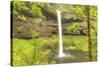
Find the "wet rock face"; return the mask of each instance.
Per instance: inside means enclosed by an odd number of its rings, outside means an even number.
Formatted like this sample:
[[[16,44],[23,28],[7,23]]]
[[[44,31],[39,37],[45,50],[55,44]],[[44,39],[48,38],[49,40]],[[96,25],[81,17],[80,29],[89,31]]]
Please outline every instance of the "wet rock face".
[[[75,13],[71,13],[67,12],[69,13],[64,12],[63,14],[62,12],[62,22],[65,23],[78,22],[83,22],[85,20],[81,17],[78,17]]]
[[[56,28],[55,28],[51,26],[42,26],[40,30],[39,29],[40,37],[49,37],[57,33],[57,32]]]
[[[31,33],[32,34],[30,31],[31,31],[30,26],[31,28],[31,24],[27,23],[29,22],[23,21],[14,21],[13,24],[13,37],[21,39],[31,39],[32,37]]]
[[[52,21],[44,20],[40,18],[36,18],[32,19],[33,18],[27,18],[27,20],[23,21],[14,21],[13,26],[13,37],[24,39],[38,38],[41,37],[49,37],[53,35],[57,34],[57,28],[56,21]]]
[[[28,39],[34,38],[45,37],[51,37],[52,35],[56,35],[58,32],[58,24],[57,20],[50,19],[38,18],[28,18],[30,17],[26,18],[26,20],[22,21],[20,20],[16,20],[16,18],[13,19],[13,37],[17,38]],[[63,34],[66,35],[70,35],[68,34],[75,35],[86,35],[87,33],[86,28],[85,30],[85,26],[88,26],[84,24],[87,24],[79,21],[82,21],[80,20],[82,19],[78,18],[73,14],[65,15],[67,14],[62,14],[62,22],[63,26],[64,24],[68,25],[63,27],[65,27],[72,26],[72,22],[73,23],[77,21],[80,25],[82,27],[79,27],[75,33],[72,32],[76,30],[73,30],[63,29]]]

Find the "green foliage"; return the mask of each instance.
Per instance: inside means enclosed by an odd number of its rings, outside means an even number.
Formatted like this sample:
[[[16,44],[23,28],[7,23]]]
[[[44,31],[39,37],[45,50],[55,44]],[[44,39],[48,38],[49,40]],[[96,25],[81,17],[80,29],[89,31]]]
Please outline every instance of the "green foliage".
[[[13,55],[14,63],[13,61],[14,66],[19,65],[23,65],[38,64],[49,64],[47,63],[53,64],[57,62],[51,58],[53,58],[54,57],[48,58],[53,55],[57,55],[58,53],[58,38],[57,36],[53,36],[49,38],[41,38],[28,40],[22,39],[13,39],[13,46],[14,44],[13,49],[14,47],[13,52],[14,54]],[[71,36],[63,36],[64,51],[65,50],[81,50],[85,52],[87,55],[88,51],[88,46],[87,37],[85,36],[73,36],[75,37]]]
[[[36,4],[29,2],[27,2],[23,1],[25,2],[19,1],[13,1],[13,15],[15,16],[20,20],[25,20],[27,16],[28,17],[44,17],[40,8],[35,5]]]
[[[85,7],[87,6],[83,6],[79,5],[77,6],[75,6],[74,9],[75,12],[78,17],[82,17],[86,16],[85,13]]]
[[[29,64],[29,65],[33,63],[33,60],[32,60],[34,53],[34,49],[33,45],[29,43],[29,41],[21,39],[13,39],[13,64],[14,66],[21,65],[25,65]]]
[[[80,25],[79,23],[75,23],[71,25],[68,29],[73,33],[77,32]]]
[[[94,62],[95,61],[97,61],[97,37],[95,36],[91,36],[92,48],[92,53]]]
[[[56,37],[57,38],[53,38],[56,36],[49,38],[45,38],[33,39],[29,40],[21,39],[13,39],[13,64],[14,66],[23,65],[39,64],[45,64],[52,63],[50,64],[55,63],[56,63],[55,60],[48,59],[50,55],[52,55],[53,52],[52,49],[55,45],[56,46],[58,45],[56,43],[58,42],[58,38]],[[53,47],[49,47],[51,48],[49,49],[46,48],[52,45]],[[49,61],[50,60],[52,61]]]
[[[43,15],[41,9],[35,5],[33,5],[32,8],[33,9],[29,11],[34,15],[36,16],[34,17],[43,17]]]
[[[88,46],[87,37],[85,36],[63,36],[63,42],[65,50],[71,49],[74,50],[72,49],[77,50],[81,50],[85,52],[89,51],[88,50]]]
[[[98,16],[97,15],[97,10],[96,12],[97,8],[96,6],[91,6],[90,8],[90,12],[91,18],[94,17]],[[97,18],[94,19],[97,20]]]

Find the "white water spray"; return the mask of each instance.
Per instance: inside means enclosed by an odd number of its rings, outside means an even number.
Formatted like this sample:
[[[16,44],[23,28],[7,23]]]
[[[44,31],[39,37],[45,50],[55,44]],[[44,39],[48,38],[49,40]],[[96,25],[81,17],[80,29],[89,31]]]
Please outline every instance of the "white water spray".
[[[65,55],[63,51],[63,47],[62,38],[62,28],[61,17],[61,13],[58,9],[57,11],[57,15],[58,21],[58,25],[59,37],[59,55],[57,56],[62,57],[66,56]]]

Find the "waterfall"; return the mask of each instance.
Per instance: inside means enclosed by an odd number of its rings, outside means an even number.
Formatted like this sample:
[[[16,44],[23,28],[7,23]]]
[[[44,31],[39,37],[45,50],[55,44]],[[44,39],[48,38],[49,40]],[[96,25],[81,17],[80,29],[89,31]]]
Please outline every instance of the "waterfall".
[[[62,57],[66,56],[65,55],[63,51],[63,47],[62,38],[62,28],[61,17],[61,13],[58,9],[57,11],[57,15],[58,25],[59,37],[59,55],[57,56]]]

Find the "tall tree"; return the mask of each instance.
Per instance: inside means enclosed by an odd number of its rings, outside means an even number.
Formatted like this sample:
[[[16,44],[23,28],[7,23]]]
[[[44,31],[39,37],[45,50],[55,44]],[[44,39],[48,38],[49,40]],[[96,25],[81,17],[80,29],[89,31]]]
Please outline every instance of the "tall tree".
[[[88,50],[89,56],[88,54],[89,58],[89,61],[92,61],[92,46],[91,39],[91,35],[90,31],[91,33],[91,29],[90,16],[90,6],[88,5],[86,5],[86,9],[87,21],[88,33]]]

